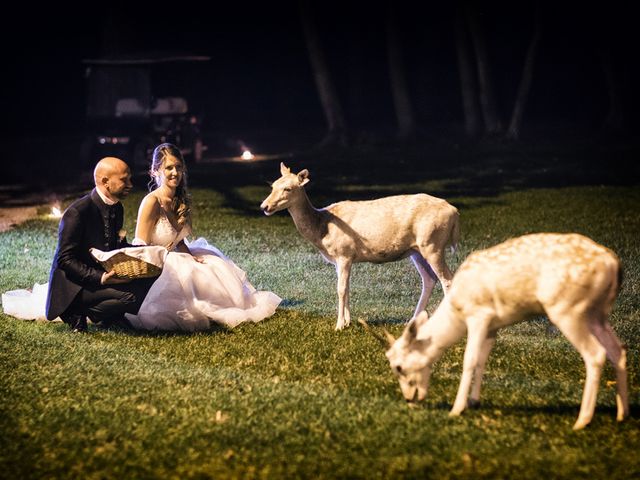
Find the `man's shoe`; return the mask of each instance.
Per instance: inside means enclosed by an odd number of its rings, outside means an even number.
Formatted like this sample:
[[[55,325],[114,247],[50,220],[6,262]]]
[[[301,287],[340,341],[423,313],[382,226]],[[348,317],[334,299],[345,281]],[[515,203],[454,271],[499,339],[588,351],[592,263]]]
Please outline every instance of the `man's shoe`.
[[[94,327],[98,330],[103,331],[108,330],[109,326],[105,321],[100,321],[102,322],[93,323]]]
[[[78,314],[69,314],[62,317],[63,321],[68,324],[72,332],[77,333],[86,333],[88,330],[87,324],[87,320],[86,316]]]

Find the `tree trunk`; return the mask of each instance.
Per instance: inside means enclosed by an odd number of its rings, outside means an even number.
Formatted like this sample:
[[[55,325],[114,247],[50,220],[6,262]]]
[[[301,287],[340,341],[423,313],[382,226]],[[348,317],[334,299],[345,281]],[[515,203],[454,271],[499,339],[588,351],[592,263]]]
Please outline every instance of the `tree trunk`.
[[[455,26],[454,24],[458,65],[461,85],[462,102],[464,117],[465,131],[468,136],[472,137],[478,134],[480,123],[480,114],[478,108],[478,94],[477,87],[467,35],[464,26],[463,16],[462,12],[458,9],[455,14]]]
[[[366,30],[363,25],[354,25],[353,30],[353,34],[349,36],[348,57],[348,75],[347,110],[349,113],[349,122],[355,125],[372,121],[371,116],[368,111],[370,102],[366,94],[369,77],[367,70],[366,48],[368,39]]]
[[[533,74],[534,61],[538,45],[541,35],[541,29],[538,11],[536,13],[536,18],[534,22],[534,31],[526,55],[522,75],[512,113],[511,119],[506,136],[509,140],[516,140],[519,138],[523,115],[525,106],[527,101],[531,86]]]
[[[502,132],[502,124],[500,120],[493,90],[493,81],[488,56],[484,33],[479,21],[475,7],[468,4],[465,9],[470,31],[474,46],[479,85],[480,103],[482,110],[486,133],[491,134],[496,134]]]
[[[620,86],[619,77],[616,72],[610,51],[604,48],[597,48],[597,52],[599,57],[605,78],[609,101],[608,111],[603,124],[603,129],[607,132],[614,132],[623,129],[624,125],[624,110],[620,93]]]
[[[311,10],[310,0],[301,0],[300,5],[300,16],[309,54],[313,74],[320,100],[328,126],[328,132],[322,144],[338,144],[343,146],[347,144],[347,129],[343,111],[332,80],[316,26],[314,22]]]
[[[398,124],[398,137],[401,139],[407,139],[415,134],[415,122],[414,115],[410,99],[403,58],[403,53],[398,28],[396,11],[392,3],[389,4],[387,19],[387,50],[391,88],[396,116]]]

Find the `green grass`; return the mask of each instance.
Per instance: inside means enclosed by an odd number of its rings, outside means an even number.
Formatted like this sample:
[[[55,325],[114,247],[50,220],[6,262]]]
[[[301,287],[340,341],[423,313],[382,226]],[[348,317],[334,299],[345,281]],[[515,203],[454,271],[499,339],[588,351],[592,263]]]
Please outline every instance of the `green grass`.
[[[605,368],[593,424],[583,431],[572,432],[582,392],[585,369],[577,352],[541,318],[502,330],[487,367],[482,407],[451,420],[447,415],[459,382],[464,342],[454,345],[436,366],[427,402],[417,408],[407,408],[380,345],[358,325],[335,333],[336,309],[335,272],[299,235],[285,211],[267,219],[256,208],[269,187],[247,186],[234,191],[254,212],[234,210],[220,192],[194,189],[195,233],[208,239],[243,267],[256,287],[274,291],[286,299],[276,315],[262,323],[192,335],[90,331],[89,335],[73,335],[60,323],[22,321],[0,314],[0,477],[5,478],[632,478],[640,476],[639,360],[640,307],[640,190],[630,187],[580,187],[512,191],[496,196],[447,198],[461,210],[462,241],[458,253],[448,260],[455,267],[472,251],[529,231],[582,232],[616,251],[624,263],[625,279],[611,324],[629,346],[628,360],[632,415],[626,423],[616,424],[612,368]],[[356,264],[352,280],[352,315],[399,335],[419,296],[419,278],[408,261],[384,265]],[[0,291],[45,283],[56,240],[56,223],[43,217],[0,235]],[[141,192],[126,200],[126,228],[131,236]],[[348,184],[337,191],[344,199],[365,186]],[[446,184],[432,181],[421,185],[436,195]],[[394,185],[394,190],[420,190],[421,184]],[[437,286],[429,310],[442,298]]]

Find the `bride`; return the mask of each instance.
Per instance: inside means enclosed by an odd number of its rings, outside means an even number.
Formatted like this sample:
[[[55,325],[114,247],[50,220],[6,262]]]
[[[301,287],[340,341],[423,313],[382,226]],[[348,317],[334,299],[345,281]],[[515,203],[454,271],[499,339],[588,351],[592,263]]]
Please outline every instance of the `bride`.
[[[210,328],[211,322],[232,328],[243,322],[257,322],[272,315],[281,301],[280,297],[268,291],[257,291],[247,279],[246,273],[220,251],[201,237],[191,243],[186,238],[191,232],[191,214],[190,201],[186,188],[186,170],[182,154],[175,145],[164,143],[155,148],[152,158],[150,186],[153,190],[144,197],[139,208],[134,244],[164,246],[169,249],[162,272],[149,291],[137,315],[126,314],[127,318],[135,329],[198,331]]]

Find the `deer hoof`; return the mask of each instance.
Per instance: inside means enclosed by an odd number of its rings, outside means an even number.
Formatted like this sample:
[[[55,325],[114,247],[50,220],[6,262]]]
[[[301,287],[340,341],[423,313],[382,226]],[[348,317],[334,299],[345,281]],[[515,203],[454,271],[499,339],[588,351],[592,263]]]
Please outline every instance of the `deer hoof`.
[[[478,399],[469,399],[467,403],[467,407],[471,409],[476,409],[480,407],[480,400]]]
[[[574,431],[580,430],[584,428],[589,424],[589,420],[585,419],[582,419],[578,418],[578,419],[574,425],[573,428]]]

